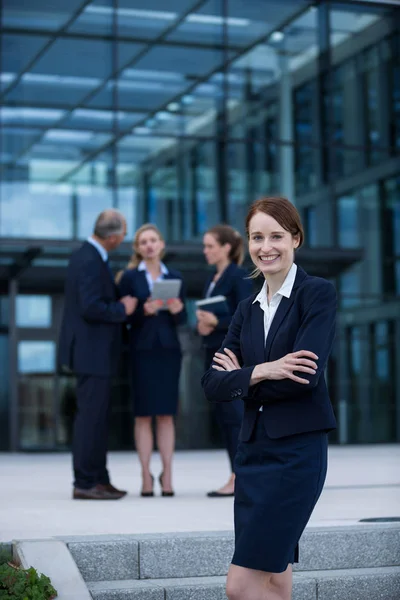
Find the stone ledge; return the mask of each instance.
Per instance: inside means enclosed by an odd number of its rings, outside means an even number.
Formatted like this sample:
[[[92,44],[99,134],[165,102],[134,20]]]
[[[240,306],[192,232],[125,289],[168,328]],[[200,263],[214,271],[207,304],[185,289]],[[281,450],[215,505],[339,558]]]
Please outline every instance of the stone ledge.
[[[142,536],[115,536],[115,539],[90,537],[69,542],[69,547],[85,579],[91,581],[100,580],[139,579],[157,579],[206,576],[223,576],[227,573],[233,552],[234,539],[231,532],[153,534]],[[384,567],[400,565],[400,524],[373,524],[335,528],[307,528],[300,542],[300,563],[294,567],[294,571],[308,571]]]
[[[333,576],[331,571],[318,571],[303,573],[295,573],[293,579],[293,600],[340,600],[398,600],[400,592],[400,568],[387,567],[378,569],[339,570]],[[222,600],[226,600],[225,589],[226,577],[193,577],[193,578],[149,580],[145,581],[134,580],[103,582],[89,582],[88,586],[94,600]]]
[[[58,540],[42,540],[38,541],[31,541],[15,542],[14,547],[14,555],[16,555],[24,568],[34,567],[39,573],[43,573],[51,579],[52,584],[58,593],[57,600],[91,600],[91,596],[83,579],[81,574],[65,544]]]
[[[379,569],[357,569],[348,571],[344,570],[333,572],[325,572],[323,576],[317,579],[317,600],[399,600],[400,596],[400,567],[386,567]]]
[[[139,545],[138,541],[130,540],[124,541],[120,540],[118,541],[109,541],[81,543],[69,543],[68,547],[85,581],[93,581],[97,580],[102,581],[112,580],[139,579]]]

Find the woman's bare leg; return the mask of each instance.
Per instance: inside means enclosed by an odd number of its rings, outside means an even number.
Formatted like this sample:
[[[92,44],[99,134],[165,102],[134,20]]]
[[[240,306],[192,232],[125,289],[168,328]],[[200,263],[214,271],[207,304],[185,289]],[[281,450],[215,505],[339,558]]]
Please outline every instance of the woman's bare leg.
[[[156,428],[157,444],[161,457],[163,469],[162,485],[164,491],[173,491],[172,484],[172,462],[175,445],[175,428],[173,416],[159,416],[156,417]]]
[[[152,417],[136,417],[135,420],[134,431],[135,443],[141,465],[142,475],[142,492],[151,492],[153,488],[153,484],[150,469],[150,462],[153,449],[153,442],[152,421]]]
[[[231,564],[228,574],[226,590],[227,596],[229,600],[291,600],[292,588],[292,567],[290,564],[284,573],[270,573],[241,567]]]

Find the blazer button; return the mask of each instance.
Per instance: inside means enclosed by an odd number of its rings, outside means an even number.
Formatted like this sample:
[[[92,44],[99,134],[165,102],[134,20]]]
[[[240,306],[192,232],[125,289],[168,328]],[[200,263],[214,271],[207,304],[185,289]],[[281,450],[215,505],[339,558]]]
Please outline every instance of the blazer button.
[[[242,395],[243,394],[243,390],[240,388],[237,390],[238,394],[238,395]]]

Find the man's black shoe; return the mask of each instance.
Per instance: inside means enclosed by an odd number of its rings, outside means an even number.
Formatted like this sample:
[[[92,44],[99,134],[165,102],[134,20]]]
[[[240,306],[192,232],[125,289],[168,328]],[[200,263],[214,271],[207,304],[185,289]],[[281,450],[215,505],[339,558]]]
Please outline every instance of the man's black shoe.
[[[124,497],[125,493],[117,491],[112,491],[106,488],[107,486],[99,484],[89,489],[74,488],[73,493],[73,499],[90,500],[117,500]]]

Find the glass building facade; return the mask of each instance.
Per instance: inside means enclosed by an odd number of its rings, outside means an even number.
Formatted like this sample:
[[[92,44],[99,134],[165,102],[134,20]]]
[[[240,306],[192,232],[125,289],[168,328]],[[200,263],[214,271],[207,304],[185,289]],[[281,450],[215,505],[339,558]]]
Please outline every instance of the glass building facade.
[[[182,270],[187,283],[190,324],[181,331],[184,354],[177,432],[179,448],[204,448],[219,445],[218,433],[200,387],[203,360],[199,340],[194,333],[193,306],[207,275],[201,244],[203,231],[219,222],[228,222],[242,232],[249,204],[260,195],[283,194],[296,203],[305,224],[306,243],[297,260],[309,273],[329,278],[337,287],[340,306],[336,344],[326,373],[339,427],[330,440],[335,443],[400,442],[400,6],[398,2],[277,0],[69,0],[0,0],[0,237],[0,450],[53,450],[69,448],[75,401],[73,378],[57,373],[56,351],[66,265],[70,252],[90,234],[96,216],[105,207],[118,207],[128,218],[128,238],[113,256],[115,271],[127,264],[134,230],[146,221],[156,222],[169,244],[165,262]],[[115,381],[111,420],[111,447],[119,450],[133,446],[126,358],[122,357],[120,377]]]

